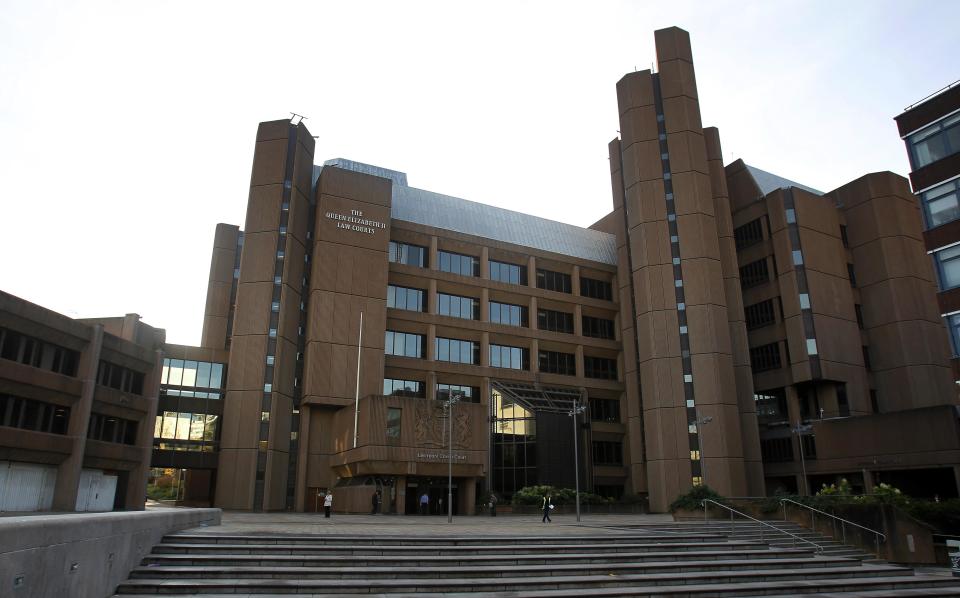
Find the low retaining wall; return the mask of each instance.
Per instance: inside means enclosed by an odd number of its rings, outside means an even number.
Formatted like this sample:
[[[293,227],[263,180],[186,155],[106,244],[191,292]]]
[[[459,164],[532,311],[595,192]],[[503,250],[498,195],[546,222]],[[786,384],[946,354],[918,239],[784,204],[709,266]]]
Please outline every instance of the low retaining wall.
[[[81,513],[8,517],[0,518],[0,596],[15,598],[105,598],[113,594],[117,586],[165,534],[172,531],[208,525],[220,525],[221,509],[200,509],[166,509],[88,514]]]

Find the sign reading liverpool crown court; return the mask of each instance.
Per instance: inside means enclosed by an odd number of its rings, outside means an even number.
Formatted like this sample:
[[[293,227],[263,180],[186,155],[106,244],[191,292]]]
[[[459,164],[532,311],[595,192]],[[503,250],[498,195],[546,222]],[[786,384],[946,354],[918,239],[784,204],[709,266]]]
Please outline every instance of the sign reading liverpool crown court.
[[[343,229],[373,235],[377,229],[385,229],[386,225],[384,222],[363,218],[363,211],[359,210],[351,209],[349,216],[332,211],[325,212],[326,218],[334,220],[338,229]]]

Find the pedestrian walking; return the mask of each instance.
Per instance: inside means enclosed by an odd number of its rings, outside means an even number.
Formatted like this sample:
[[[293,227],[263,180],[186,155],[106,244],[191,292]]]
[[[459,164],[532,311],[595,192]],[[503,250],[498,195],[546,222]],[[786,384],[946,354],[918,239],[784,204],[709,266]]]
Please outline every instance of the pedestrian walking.
[[[542,521],[544,523],[552,521],[550,517],[550,511],[555,507],[552,503],[551,496],[548,494],[543,497],[542,508],[543,512],[543,516]]]
[[[371,514],[374,515],[378,514],[380,505],[380,494],[379,489],[373,493],[371,501],[372,503],[372,507]]]
[[[332,491],[328,490],[323,500],[323,505],[325,514],[325,518],[331,518],[331,513],[333,498]]]
[[[491,492],[489,499],[488,505],[490,514],[490,516],[495,517],[496,515],[496,508],[498,500],[495,494]]]
[[[420,496],[420,515],[427,515],[429,508],[429,497],[426,491]]]

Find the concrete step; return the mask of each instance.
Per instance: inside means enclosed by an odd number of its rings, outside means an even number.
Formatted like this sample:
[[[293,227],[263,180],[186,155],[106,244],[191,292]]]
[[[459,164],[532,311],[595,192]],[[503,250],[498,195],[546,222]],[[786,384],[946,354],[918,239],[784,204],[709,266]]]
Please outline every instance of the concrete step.
[[[325,546],[321,544],[184,544],[162,543],[154,547],[153,554],[271,554],[330,555],[418,555],[425,556],[451,554],[499,554],[504,552],[504,548],[498,545],[454,546],[421,545],[413,546],[392,546],[358,545]],[[569,544],[513,544],[508,548],[512,554],[551,553],[602,553],[664,551],[669,550],[682,551],[712,549],[717,550],[765,549],[769,546],[764,542],[712,541],[701,542],[601,543],[593,545]]]
[[[776,569],[764,571],[707,571],[697,572],[611,575],[567,575],[487,578],[482,580],[461,578],[425,579],[398,578],[388,579],[130,579],[119,585],[117,594],[144,593],[193,594],[202,592],[213,593],[335,593],[345,594],[382,592],[387,593],[405,592],[410,593],[488,592],[517,591],[521,592],[567,588],[594,589],[615,587],[674,586],[681,584],[743,584],[773,582],[809,582],[813,580],[848,580],[860,578],[883,577],[888,578],[913,576],[913,570],[892,566],[862,566]]]
[[[505,568],[501,566],[422,566],[410,568],[387,566],[312,567],[302,566],[140,566],[131,571],[131,579],[348,579],[442,578],[472,578],[585,575],[615,575],[749,570],[792,569],[843,567],[848,568],[860,563],[848,559],[824,557],[808,558],[755,560],[751,559],[645,563],[546,564],[538,565],[526,564]]]
[[[192,543],[203,544],[305,544],[368,546],[430,546],[539,544],[543,545],[562,544],[582,544],[648,542],[653,538],[663,542],[695,542],[705,540],[719,540],[726,537],[728,533],[689,533],[665,534],[645,532],[594,535],[520,536],[498,536],[482,535],[460,536],[426,536],[422,537],[389,535],[347,535],[313,534],[282,535],[274,534],[252,534],[180,533],[168,534],[162,538],[161,543],[186,544]]]
[[[810,549],[768,549],[732,550],[728,548],[723,550],[662,551],[609,553],[551,553],[515,554],[505,551],[488,555],[445,555],[423,556],[418,555],[380,556],[330,555],[309,555],[211,554],[151,554],[143,559],[143,565],[172,566],[335,566],[504,566],[557,563],[592,563],[688,561],[694,560],[760,559],[811,558],[815,553]]]

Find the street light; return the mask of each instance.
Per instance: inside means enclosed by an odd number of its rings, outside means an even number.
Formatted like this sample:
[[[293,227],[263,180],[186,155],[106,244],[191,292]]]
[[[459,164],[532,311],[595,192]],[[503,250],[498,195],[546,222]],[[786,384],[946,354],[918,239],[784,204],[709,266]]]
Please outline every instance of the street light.
[[[578,524],[581,520],[579,489],[579,469],[578,446],[578,436],[577,432],[578,424],[578,415],[582,414],[585,410],[586,406],[579,403],[579,400],[575,400],[572,408],[568,415],[572,417],[573,425],[573,441],[575,456],[575,487],[576,515]]]
[[[695,421],[699,438],[699,445],[701,469],[701,480],[703,485],[706,485],[706,474],[705,455],[703,450],[705,442],[702,434],[699,434],[700,426],[708,424],[713,421],[713,416],[708,416],[700,417],[698,408],[695,412],[697,416]]]
[[[463,394],[459,392],[455,393],[451,392],[448,399],[444,403],[447,413],[449,433],[448,464],[448,523],[452,523],[452,459],[453,455],[452,418],[452,409],[453,405],[460,401]]]

